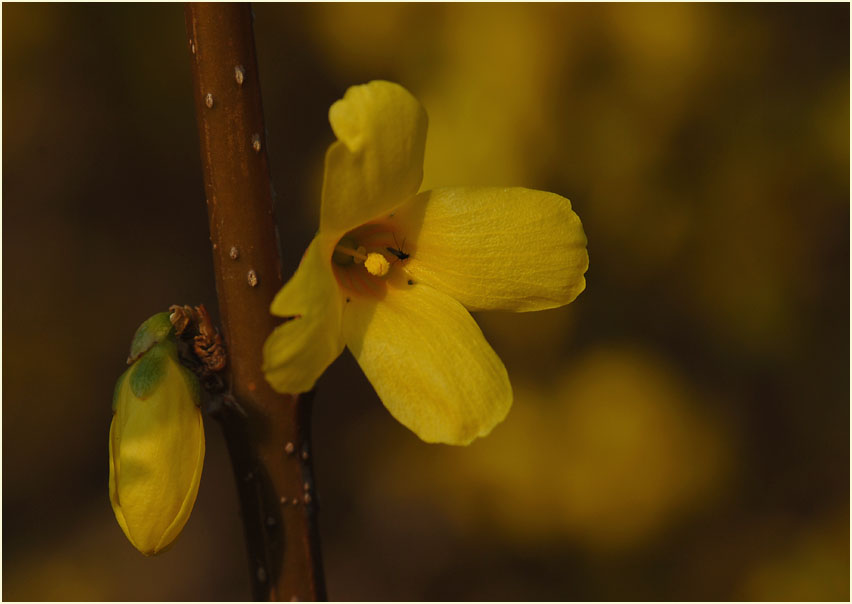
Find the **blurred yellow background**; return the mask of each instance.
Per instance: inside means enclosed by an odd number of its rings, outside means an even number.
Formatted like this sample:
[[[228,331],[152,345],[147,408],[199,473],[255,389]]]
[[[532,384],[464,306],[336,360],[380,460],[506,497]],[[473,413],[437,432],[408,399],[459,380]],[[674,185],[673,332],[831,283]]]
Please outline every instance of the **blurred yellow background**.
[[[473,184],[514,185],[553,191],[570,198],[587,231],[591,261],[586,291],[568,308],[523,315],[482,313],[476,318],[509,369],[516,395],[514,409],[492,435],[464,449],[423,444],[389,416],[347,352],[319,381],[314,430],[322,539],[329,595],[336,600],[730,600],[849,600],[849,5],[257,4],[255,27],[286,274],[291,274],[316,228],[324,149],[333,140],[326,111],[348,86],[378,78],[399,81],[421,99],[430,115],[424,186]],[[242,600],[250,595],[232,474],[217,425],[207,423],[208,455],[195,512],[172,551],[148,560],[131,548],[114,520],[107,496],[107,438],[112,390],[138,323],[175,302],[216,306],[182,5],[3,5],[3,598],[15,600]]]

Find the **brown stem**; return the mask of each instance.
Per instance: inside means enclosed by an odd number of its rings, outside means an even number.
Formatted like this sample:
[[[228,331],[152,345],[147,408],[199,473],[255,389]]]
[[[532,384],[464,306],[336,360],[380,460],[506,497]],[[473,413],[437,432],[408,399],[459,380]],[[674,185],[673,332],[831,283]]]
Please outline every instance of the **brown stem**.
[[[316,498],[311,471],[309,396],[278,395],[269,387],[261,371],[263,342],[277,324],[269,312],[269,304],[282,282],[265,141],[265,133],[250,4],[189,3],[185,11],[206,196],[220,314],[229,357],[228,378],[232,393],[247,415],[228,407],[219,415],[235,473],[247,545],[253,596],[256,600],[325,600],[325,592],[316,521]]]

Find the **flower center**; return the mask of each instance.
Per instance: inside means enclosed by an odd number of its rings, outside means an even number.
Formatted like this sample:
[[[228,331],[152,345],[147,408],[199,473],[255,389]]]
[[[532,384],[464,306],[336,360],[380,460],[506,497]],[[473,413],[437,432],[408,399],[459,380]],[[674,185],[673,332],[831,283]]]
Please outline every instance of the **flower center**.
[[[383,253],[379,252],[368,252],[364,246],[359,246],[353,249],[345,237],[335,248],[333,257],[332,258],[334,262],[342,266],[354,263],[364,266],[371,275],[381,277],[385,276],[390,271],[390,263]]]
[[[359,227],[348,233],[336,244],[332,257],[332,265],[338,281],[344,287],[358,293],[377,293],[385,287],[385,279],[393,270],[395,266],[401,266],[411,256],[405,245],[405,237],[401,238],[386,225],[373,223]]]

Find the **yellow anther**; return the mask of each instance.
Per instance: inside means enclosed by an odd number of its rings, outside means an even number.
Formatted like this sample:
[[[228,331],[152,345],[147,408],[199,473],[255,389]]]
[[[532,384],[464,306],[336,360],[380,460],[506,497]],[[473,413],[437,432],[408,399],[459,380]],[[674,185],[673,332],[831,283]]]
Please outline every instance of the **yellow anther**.
[[[390,264],[386,257],[382,254],[373,252],[367,255],[364,265],[369,273],[375,276],[383,276],[387,274],[390,268]]]

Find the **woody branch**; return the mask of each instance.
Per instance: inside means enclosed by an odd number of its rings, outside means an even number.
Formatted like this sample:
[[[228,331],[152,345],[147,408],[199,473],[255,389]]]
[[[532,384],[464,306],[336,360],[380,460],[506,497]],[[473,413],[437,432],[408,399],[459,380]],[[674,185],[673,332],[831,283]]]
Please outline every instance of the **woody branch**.
[[[268,306],[282,282],[265,141],[265,133],[250,4],[225,4],[189,3],[185,10],[202,165],[221,322],[228,352],[227,383],[245,415],[227,405],[219,415],[235,473],[245,534],[253,597],[257,600],[316,600],[326,598],[316,523],[316,502],[311,471],[310,426],[310,401],[303,395],[279,395],[268,386],[261,371],[263,342],[276,325]]]

